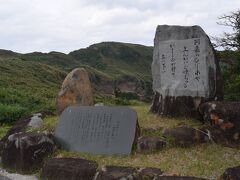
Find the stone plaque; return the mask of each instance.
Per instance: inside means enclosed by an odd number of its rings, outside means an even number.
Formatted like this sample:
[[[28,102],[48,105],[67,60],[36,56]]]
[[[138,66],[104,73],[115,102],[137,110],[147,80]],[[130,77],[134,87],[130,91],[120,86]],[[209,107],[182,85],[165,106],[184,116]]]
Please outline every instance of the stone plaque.
[[[65,149],[70,151],[83,152],[95,154],[101,154],[110,155],[117,154],[119,155],[130,154],[135,137],[137,122],[137,116],[136,112],[129,108],[125,107],[108,107],[104,106],[100,107],[84,106],[72,106],[64,110],[57,125],[54,135],[57,142]]]

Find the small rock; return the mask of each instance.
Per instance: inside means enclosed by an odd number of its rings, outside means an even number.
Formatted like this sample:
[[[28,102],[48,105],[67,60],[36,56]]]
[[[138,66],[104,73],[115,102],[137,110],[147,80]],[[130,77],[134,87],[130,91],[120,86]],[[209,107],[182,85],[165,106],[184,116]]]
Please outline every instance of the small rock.
[[[77,158],[55,158],[49,160],[45,162],[42,170],[41,177],[44,180],[65,180],[69,179],[74,180],[92,180],[96,173],[96,171],[97,165],[95,161],[91,161]]]
[[[104,106],[104,103],[97,103],[93,106]]]
[[[240,180],[240,166],[236,166],[238,167],[234,167],[226,169],[224,173],[221,177],[220,179],[223,180]]]
[[[42,164],[44,158],[51,153],[52,153],[54,144],[52,140],[47,136],[45,134],[39,133],[18,133],[10,136],[8,138],[3,149],[2,156],[2,160],[3,166],[9,168],[14,169],[18,172],[26,173],[30,173],[40,168]]]
[[[73,70],[73,71],[69,73],[63,82],[61,90],[58,95],[56,101],[57,111],[62,112],[66,107],[76,105],[84,105],[86,106],[93,105],[93,97],[91,85],[88,74],[86,70],[82,68],[77,68]]]
[[[5,136],[1,139],[0,143],[0,147],[1,149],[1,144],[4,144],[7,140],[10,135],[21,132],[24,132],[30,122],[32,118],[32,117],[37,116],[42,119],[44,119],[46,116],[51,115],[55,115],[51,112],[47,111],[40,111],[42,112],[38,112],[30,116],[25,117],[21,118],[15,122],[15,123],[8,131]]]
[[[32,128],[33,129],[40,129],[43,125],[43,121],[39,116],[33,115],[35,116],[31,117],[31,119],[29,123],[28,122],[28,127]]]
[[[115,166],[105,166],[107,167],[103,167],[101,171],[98,174],[95,179],[96,180],[129,180],[137,180],[138,173],[136,168],[129,167]]]
[[[141,178],[139,179],[148,180],[152,180],[158,176],[162,175],[163,173],[160,169],[156,168],[144,168],[140,170],[139,175]]]
[[[175,128],[169,129],[165,129],[162,134],[165,137],[170,139],[174,145],[187,146],[203,143],[208,142],[209,140],[209,138],[207,134],[207,131],[203,129],[196,129],[189,127],[177,127]]]
[[[153,137],[143,136],[144,137],[140,137],[138,140],[137,146],[137,150],[140,152],[152,152],[162,150],[165,146],[166,148],[166,142],[161,139],[162,138],[157,137]]]

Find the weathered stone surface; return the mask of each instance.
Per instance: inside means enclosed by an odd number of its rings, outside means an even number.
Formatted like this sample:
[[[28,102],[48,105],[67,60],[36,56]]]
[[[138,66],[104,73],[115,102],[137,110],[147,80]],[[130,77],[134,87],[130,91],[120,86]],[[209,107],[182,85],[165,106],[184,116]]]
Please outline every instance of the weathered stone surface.
[[[5,143],[2,154],[2,162],[3,166],[8,168],[12,168],[19,172],[26,173],[30,173],[35,170],[40,168],[42,164],[44,158],[52,152],[54,144],[52,140],[47,135],[40,133],[18,133],[9,136],[7,141]]]
[[[153,88],[155,95],[151,109],[152,112],[162,115],[177,116],[197,116],[198,112],[197,110],[200,104],[203,102],[216,99],[221,100],[223,97],[223,85],[218,61],[216,58],[214,50],[208,37],[202,29],[198,26],[187,27],[181,26],[171,26],[163,25],[157,27],[154,43],[154,50],[152,67],[153,83]]]
[[[101,106],[97,107],[93,106],[72,106],[65,109],[61,116],[56,128],[54,135],[57,143],[63,148],[70,151],[84,152],[96,154],[102,154],[109,155],[118,154],[116,155],[130,154],[132,149],[135,145],[139,134],[139,130],[137,118],[137,113],[133,110],[129,108],[125,107],[113,107]]]
[[[139,179],[142,180],[152,180],[157,177],[163,174],[163,173],[160,169],[156,168],[144,168],[140,170],[139,175]]]
[[[236,166],[238,167],[234,167],[226,169],[224,173],[221,177],[220,180],[240,180],[240,166]]]
[[[202,178],[193,177],[183,176],[160,176],[155,179],[156,180],[206,180],[208,179]]]
[[[214,134],[215,132],[215,140],[219,142],[223,140],[219,138],[221,137],[225,138],[225,139],[231,143],[235,143],[240,144],[240,103],[238,102],[227,102],[211,101],[213,102],[209,102],[202,104],[199,108],[199,110],[203,117],[204,121],[209,122],[212,124],[212,130]]]
[[[208,132],[204,129],[196,129],[188,127],[175,127],[177,128],[167,129],[164,130],[162,135],[171,141],[174,145],[187,146],[203,143],[207,142],[209,141],[209,137],[207,135]]]
[[[162,140],[162,139],[158,137],[147,136],[143,136],[138,139],[138,141],[137,148],[138,152],[150,152],[159,151],[163,149],[165,146],[166,148],[166,142]]]
[[[40,129],[43,125],[43,121],[41,117],[42,116],[41,113],[37,113],[39,114],[34,114],[32,118],[31,116],[31,119],[29,123],[28,122],[28,127],[34,129]]]
[[[96,162],[77,158],[56,158],[46,161],[44,164],[41,175],[41,179],[46,180],[92,180],[95,175],[97,166]]]
[[[103,167],[101,171],[98,174],[95,180],[118,180],[122,179],[127,180],[138,180],[138,172],[136,168],[129,167],[113,166],[105,166],[107,167]]]
[[[51,112],[45,111],[40,111],[42,112],[38,112],[30,116],[25,117],[21,118],[15,122],[15,123],[8,131],[5,136],[1,139],[0,144],[1,147],[1,144],[4,144],[6,140],[7,140],[10,135],[21,132],[25,132],[23,131],[27,128],[33,117],[37,116],[42,119],[44,119],[46,116],[51,115],[55,115]]]
[[[57,111],[62,112],[66,107],[76,105],[84,105],[88,106],[89,105],[93,105],[93,96],[92,92],[91,85],[88,74],[86,70],[82,68],[78,68],[73,70],[73,71],[69,73],[63,82],[61,90],[58,95],[56,101]]]

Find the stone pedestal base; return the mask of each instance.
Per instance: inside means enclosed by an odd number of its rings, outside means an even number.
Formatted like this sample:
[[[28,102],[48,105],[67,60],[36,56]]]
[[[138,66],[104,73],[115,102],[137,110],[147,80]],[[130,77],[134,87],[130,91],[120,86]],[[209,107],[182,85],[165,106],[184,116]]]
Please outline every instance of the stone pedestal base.
[[[188,96],[182,96],[176,97],[168,96],[164,97],[162,96],[158,93],[156,93],[154,97],[153,103],[150,110],[152,112],[160,115],[174,117],[193,117],[198,118],[200,115],[198,111],[198,108],[201,103],[205,102],[205,99],[203,98],[198,97],[196,98]]]

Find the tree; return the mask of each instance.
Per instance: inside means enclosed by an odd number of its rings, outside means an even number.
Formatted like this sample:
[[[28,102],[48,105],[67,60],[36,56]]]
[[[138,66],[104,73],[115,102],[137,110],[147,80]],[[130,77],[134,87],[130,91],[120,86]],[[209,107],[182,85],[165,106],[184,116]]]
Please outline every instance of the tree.
[[[219,17],[219,22],[217,22],[217,24],[225,26],[232,28],[232,33],[230,33],[224,32],[222,36],[220,37],[215,37],[214,40],[217,47],[222,47],[227,50],[236,50],[240,51],[240,10],[236,10],[238,11],[233,11],[228,14],[223,14],[223,15]]]

